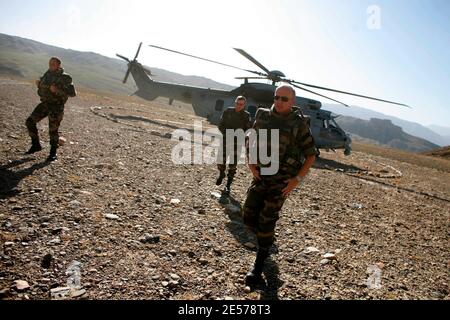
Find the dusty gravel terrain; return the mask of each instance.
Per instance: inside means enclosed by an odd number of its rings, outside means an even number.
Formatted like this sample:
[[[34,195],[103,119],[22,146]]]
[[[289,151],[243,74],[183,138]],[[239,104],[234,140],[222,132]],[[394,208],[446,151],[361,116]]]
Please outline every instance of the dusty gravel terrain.
[[[217,173],[215,165],[176,165],[171,162],[171,150],[176,143],[169,138],[175,128],[191,128],[194,119],[199,120],[186,105],[168,106],[167,100],[145,101],[138,98],[96,93],[80,89],[78,97],[69,100],[60,132],[67,141],[59,150],[59,161],[49,164],[44,161],[49,151],[47,120],[42,121],[39,126],[44,151],[32,156],[23,156],[30,143],[23,123],[39,100],[30,82],[0,78],[0,299],[47,299],[60,297],[70,299],[443,299],[449,299],[449,266],[450,161],[441,158],[438,167],[420,165],[362,151],[357,151],[345,158],[341,152],[323,152],[306,180],[287,200],[278,223],[276,243],[265,270],[266,283],[249,292],[242,281],[254,259],[254,238],[245,231],[239,211],[252,177],[245,167],[240,165],[232,191],[232,199],[216,198],[221,189],[214,184]],[[433,163],[432,157],[419,155],[424,162]]]

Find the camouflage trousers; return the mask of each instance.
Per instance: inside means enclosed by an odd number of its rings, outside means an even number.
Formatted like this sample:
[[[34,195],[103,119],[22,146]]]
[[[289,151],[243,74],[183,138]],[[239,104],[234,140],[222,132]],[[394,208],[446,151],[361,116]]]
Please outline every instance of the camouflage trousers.
[[[227,144],[225,140],[221,145],[220,149],[219,149],[217,166],[219,171],[225,173],[227,166],[227,158],[231,159],[228,164],[228,171],[227,175],[228,179],[232,179],[235,175],[237,170],[237,166],[240,155],[240,151],[241,151],[239,147],[236,143],[232,144]],[[227,153],[227,149],[234,149],[233,157]],[[223,147],[226,146],[226,148]]]
[[[254,179],[247,192],[247,197],[243,209],[243,218],[245,226],[256,234],[259,248],[262,249],[269,250],[273,243],[276,223],[279,218],[280,211],[286,199],[282,194],[282,190],[287,184],[283,182],[283,179],[275,180],[270,177],[262,177],[262,180],[258,181]]]
[[[38,104],[26,121],[26,125],[28,130],[29,136],[33,139],[39,139],[37,124],[40,121],[44,118],[48,116],[49,123],[49,127],[50,145],[54,147],[58,147],[59,138],[59,134],[58,130],[64,114],[64,104],[50,104],[42,102]]]

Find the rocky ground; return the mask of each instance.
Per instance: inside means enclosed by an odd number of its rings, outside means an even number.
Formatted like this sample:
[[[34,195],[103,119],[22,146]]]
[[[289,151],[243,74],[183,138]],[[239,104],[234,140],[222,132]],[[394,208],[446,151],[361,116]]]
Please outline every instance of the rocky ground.
[[[170,132],[179,127],[188,129],[196,117],[186,105],[167,106],[166,100],[148,102],[135,97],[116,96],[80,90],[79,95],[68,102],[60,133],[67,141],[59,150],[60,161],[49,164],[45,162],[48,150],[47,119],[39,127],[45,150],[34,156],[23,156],[29,145],[24,121],[38,101],[32,83],[0,78],[0,298],[9,299],[285,299],[449,299],[449,257],[450,167],[435,169],[357,151],[345,158],[341,152],[323,152],[301,187],[286,201],[277,228],[276,244],[265,270],[266,282],[252,291],[245,287],[243,280],[255,257],[255,239],[245,231],[239,211],[252,177],[243,165],[239,168],[231,199],[223,198],[214,183],[217,173],[214,165],[176,165],[171,162],[171,150],[176,143],[170,139]]]

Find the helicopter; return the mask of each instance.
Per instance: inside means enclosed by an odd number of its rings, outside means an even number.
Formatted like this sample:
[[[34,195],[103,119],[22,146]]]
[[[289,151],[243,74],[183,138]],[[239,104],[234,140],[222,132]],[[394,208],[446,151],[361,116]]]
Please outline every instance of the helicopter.
[[[178,51],[154,45],[148,45],[150,47],[220,65],[256,75],[254,76],[235,77],[245,81],[238,87],[230,91],[225,90],[192,86],[156,81],[152,79],[153,73],[137,61],[142,45],[141,41],[133,60],[119,54],[115,55],[129,63],[123,82],[125,83],[131,73],[138,89],[133,95],[152,101],[158,97],[164,97],[169,98],[169,104],[176,100],[192,105],[195,114],[206,119],[210,124],[218,124],[222,114],[226,107],[234,105],[235,98],[241,94],[247,98],[247,110],[254,120],[257,109],[263,107],[268,109],[272,106],[274,93],[279,83],[286,83],[296,88],[349,107],[347,104],[314,91],[307,88],[320,89],[338,93],[350,95],[411,108],[405,104],[354,93],[324,87],[287,79],[283,72],[276,70],[271,71],[244,50],[236,48],[232,48],[259,67],[263,72],[245,69],[224,63]],[[322,102],[296,95],[296,106],[300,107],[304,115],[309,119],[310,127],[317,148],[328,150],[344,149],[344,155],[351,155],[351,137],[339,126],[335,120],[338,116],[329,111],[322,109]],[[249,82],[249,80],[268,80],[272,83],[254,82]]]

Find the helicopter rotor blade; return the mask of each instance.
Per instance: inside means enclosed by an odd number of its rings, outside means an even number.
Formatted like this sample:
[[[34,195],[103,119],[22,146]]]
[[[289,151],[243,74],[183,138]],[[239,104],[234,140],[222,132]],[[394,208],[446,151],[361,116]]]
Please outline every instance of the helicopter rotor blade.
[[[344,91],[313,85],[300,82],[292,80],[287,80],[286,78],[286,81],[292,84],[294,83],[314,88],[321,89],[334,92],[350,95],[364,98],[387,103],[388,103],[402,106],[413,109],[410,106],[405,104],[391,101],[373,97],[363,95]]]
[[[270,73],[270,71],[263,65],[254,58],[244,50],[242,49],[236,48],[232,48],[242,55],[248,59],[264,71],[269,75]]]
[[[126,83],[131,71],[131,64],[130,66],[127,70],[125,77],[123,81],[124,85]]]
[[[345,106],[345,107],[349,107],[350,106],[342,102],[326,96],[310,90],[300,86],[294,84],[287,81],[284,81],[289,83],[293,86],[304,91],[317,95],[330,100],[336,102]]]
[[[236,77],[234,78],[240,80],[251,79],[269,79],[266,77],[248,77],[242,76],[244,77]]]
[[[135,56],[133,60],[136,60],[140,52],[142,44],[142,41],[139,45],[138,49]]]
[[[116,56],[128,62],[130,62],[130,60],[126,57],[123,56],[119,54],[116,54]]]
[[[158,49],[163,50],[182,55],[197,59],[224,66],[247,72],[252,73],[263,76],[265,75],[257,71],[254,71],[245,69],[231,65],[212,60],[189,54],[174,50],[154,45],[149,45],[149,47],[157,48]]]

